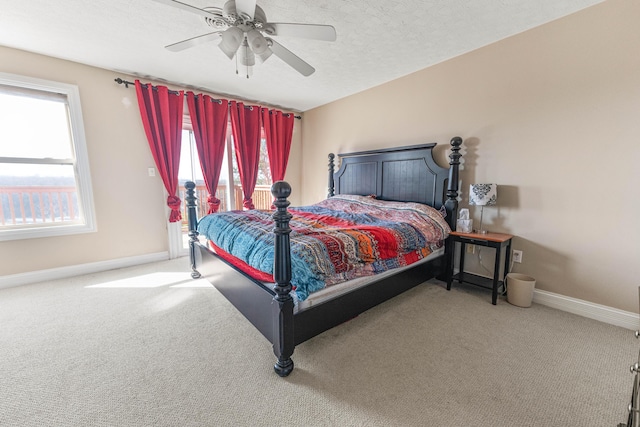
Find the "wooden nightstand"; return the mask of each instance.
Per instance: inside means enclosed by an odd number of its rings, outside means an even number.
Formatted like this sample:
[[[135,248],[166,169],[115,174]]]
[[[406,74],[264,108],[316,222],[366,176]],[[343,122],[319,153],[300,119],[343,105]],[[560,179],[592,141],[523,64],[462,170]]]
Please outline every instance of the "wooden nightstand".
[[[451,284],[454,279],[461,283],[463,282],[487,288],[492,290],[492,304],[496,306],[499,284],[504,281],[500,279],[500,264],[503,250],[506,249],[505,255],[504,272],[504,276],[508,272],[508,268],[510,259],[511,245],[513,236],[509,234],[495,233],[477,234],[479,233],[463,233],[454,231],[450,233],[450,243],[449,258],[447,264],[447,290],[451,290]],[[496,251],[493,279],[490,279],[470,273],[464,273],[464,262],[467,244],[494,248]],[[459,273],[454,275],[454,269],[456,242],[460,242],[460,248]]]

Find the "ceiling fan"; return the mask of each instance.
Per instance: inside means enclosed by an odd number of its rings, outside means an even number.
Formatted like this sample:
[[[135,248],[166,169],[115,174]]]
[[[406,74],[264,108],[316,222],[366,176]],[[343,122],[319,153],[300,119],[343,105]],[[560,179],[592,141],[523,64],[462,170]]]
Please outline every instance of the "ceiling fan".
[[[239,74],[238,64],[248,79],[257,56],[263,62],[274,54],[298,72],[305,76],[309,76],[316,71],[313,67],[289,50],[270,37],[277,36],[290,36],[316,40],[331,41],[336,41],[336,32],[334,27],[330,25],[287,23],[273,23],[268,21],[262,8],[256,5],[256,0],[228,0],[222,8],[214,7],[208,7],[201,9],[176,0],[155,0],[155,1],[203,16],[206,23],[215,29],[212,32],[171,44],[164,48],[174,52],[181,51],[209,41],[220,40],[219,47],[230,59],[236,58],[236,73]]]

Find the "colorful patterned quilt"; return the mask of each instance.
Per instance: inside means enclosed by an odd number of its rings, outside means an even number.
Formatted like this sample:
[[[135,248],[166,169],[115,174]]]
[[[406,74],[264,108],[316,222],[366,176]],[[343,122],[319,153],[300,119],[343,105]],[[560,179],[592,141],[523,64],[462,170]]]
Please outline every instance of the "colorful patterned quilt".
[[[292,284],[300,301],[305,300],[310,293],[341,282],[359,277],[372,275],[416,262],[441,246],[451,230],[440,212],[424,204],[380,201],[370,197],[349,195],[337,195],[314,205],[288,209],[293,216],[290,222],[291,234]],[[239,259],[253,268],[272,275],[274,259],[273,212],[254,210],[225,212],[208,215],[200,220],[197,230],[219,248]]]

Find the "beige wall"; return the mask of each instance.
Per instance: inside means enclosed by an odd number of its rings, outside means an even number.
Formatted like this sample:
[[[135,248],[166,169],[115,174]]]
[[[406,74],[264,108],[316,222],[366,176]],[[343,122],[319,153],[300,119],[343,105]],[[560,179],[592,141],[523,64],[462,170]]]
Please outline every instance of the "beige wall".
[[[515,265],[513,271],[533,275],[537,280],[536,288],[637,313],[640,278],[639,222],[640,200],[637,186],[640,181],[640,50],[640,2],[633,0],[610,0],[583,11],[383,85],[307,112],[303,124],[303,204],[313,203],[326,196],[326,158],[327,153],[434,142],[445,144],[456,134],[464,138],[461,207],[468,207],[468,185],[477,182],[499,183],[498,206],[485,209],[485,222],[490,230],[515,234],[514,247],[524,251],[524,263]],[[483,264],[492,266],[492,251],[484,250]],[[470,269],[483,273],[475,256],[471,256]],[[447,153],[441,148],[436,159],[444,163]],[[470,209],[479,222],[479,210]]]
[[[0,242],[0,276],[162,252],[168,251],[166,199],[160,177],[148,177],[148,168],[154,165],[141,122],[134,89],[115,84],[114,78],[119,77],[132,81],[133,77],[114,72],[17,50],[0,47],[0,71],[77,85],[80,92],[97,219],[98,232],[78,235]],[[301,136],[300,123],[296,121],[289,168],[286,179],[299,188],[300,174]],[[294,194],[291,199],[295,204],[298,200]]]
[[[524,262],[513,269],[534,276],[540,289],[630,311],[638,311],[639,253],[640,222],[636,219],[638,208],[640,109],[640,33],[635,19],[640,15],[640,3],[634,0],[610,0],[584,11],[378,87],[310,111],[296,125],[287,180],[293,185],[292,204],[309,204],[326,196],[327,168],[324,159],[328,153],[430,142],[446,143],[455,134],[465,139],[461,207],[467,206],[468,183],[493,181],[500,185],[499,206],[486,209],[485,218],[490,229],[516,234],[515,248],[524,250]],[[81,94],[99,232],[82,235],[0,242],[0,276],[167,251],[166,214],[161,180],[147,176],[147,168],[153,165],[138,114],[134,92],[112,82],[121,74],[0,46],[0,71],[76,84]],[[437,161],[445,162],[447,153],[444,146],[437,153]],[[491,255],[487,253],[483,263],[491,266]],[[483,272],[477,264],[470,268]]]

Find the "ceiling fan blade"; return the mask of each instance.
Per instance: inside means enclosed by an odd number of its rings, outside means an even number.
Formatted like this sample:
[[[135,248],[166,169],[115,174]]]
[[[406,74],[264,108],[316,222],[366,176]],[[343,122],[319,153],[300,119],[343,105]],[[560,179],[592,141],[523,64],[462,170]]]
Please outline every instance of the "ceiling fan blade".
[[[235,0],[236,9],[236,13],[240,16],[246,18],[248,17],[251,22],[254,18],[256,6],[256,0]]]
[[[271,39],[267,39],[270,45],[272,52],[290,66],[300,73],[305,76],[309,76],[315,72],[314,68],[289,50],[282,46],[282,45]]]
[[[178,52],[198,45],[204,43],[219,39],[221,35],[221,32],[213,32],[198,36],[165,46],[166,49],[173,52]]]
[[[188,4],[180,2],[176,0],[154,0],[154,1],[170,6],[187,11],[212,19],[219,19],[219,16],[215,14],[202,9],[197,8]]]
[[[283,36],[289,36],[310,39],[328,41],[335,41],[337,37],[336,32],[334,27],[330,25],[304,24],[289,23],[270,23],[267,25],[273,28],[273,34],[267,30],[270,35]]]

